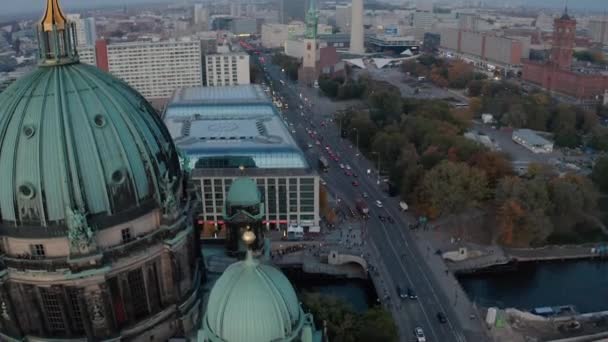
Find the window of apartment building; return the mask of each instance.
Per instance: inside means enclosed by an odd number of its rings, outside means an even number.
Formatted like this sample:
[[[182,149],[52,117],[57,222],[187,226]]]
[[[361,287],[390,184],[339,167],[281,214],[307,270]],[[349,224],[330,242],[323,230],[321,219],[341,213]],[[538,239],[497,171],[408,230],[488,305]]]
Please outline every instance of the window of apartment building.
[[[45,249],[43,244],[34,244],[30,245],[30,251],[32,256],[35,257],[40,258],[44,258],[45,256]]]
[[[133,239],[132,232],[130,227],[128,227],[121,230],[121,234],[123,243],[126,243],[132,240]]]

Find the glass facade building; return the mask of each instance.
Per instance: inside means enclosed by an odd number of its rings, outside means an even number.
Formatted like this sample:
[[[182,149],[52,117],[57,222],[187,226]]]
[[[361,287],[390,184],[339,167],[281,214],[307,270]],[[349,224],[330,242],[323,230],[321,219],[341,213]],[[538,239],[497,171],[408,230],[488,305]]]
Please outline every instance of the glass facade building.
[[[221,228],[225,222],[222,213],[225,198],[234,179],[243,176],[254,178],[265,202],[264,222],[269,229],[285,228],[290,224],[299,224],[305,229],[319,226],[319,177],[310,166],[269,97],[264,92],[260,86],[254,85],[228,87],[199,87],[178,89],[169,103],[163,117],[176,144],[190,159],[192,178],[200,188],[203,202],[199,223],[210,225]]]

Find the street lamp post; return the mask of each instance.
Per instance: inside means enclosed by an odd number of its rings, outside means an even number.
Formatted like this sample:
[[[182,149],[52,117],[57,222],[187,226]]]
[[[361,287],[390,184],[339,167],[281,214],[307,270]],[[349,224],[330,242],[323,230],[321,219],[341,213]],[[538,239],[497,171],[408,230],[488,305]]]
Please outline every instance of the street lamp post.
[[[357,128],[353,128],[353,129],[356,133],[356,147],[357,149],[356,154],[358,157],[359,153],[359,132]]]
[[[371,153],[377,155],[377,184],[380,184],[380,153],[378,152],[373,152]]]

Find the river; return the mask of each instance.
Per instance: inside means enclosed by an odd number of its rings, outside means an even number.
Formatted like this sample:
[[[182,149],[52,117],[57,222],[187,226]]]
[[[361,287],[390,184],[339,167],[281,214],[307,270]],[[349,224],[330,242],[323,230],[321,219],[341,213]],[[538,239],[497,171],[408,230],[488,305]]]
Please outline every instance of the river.
[[[309,292],[317,292],[322,294],[336,297],[342,299],[352,307],[356,312],[363,313],[370,307],[374,305],[377,298],[375,292],[373,285],[370,280],[352,279],[336,279],[316,274],[306,274],[300,270],[288,269],[283,269],[283,271],[290,280],[298,292],[308,291]]]
[[[459,281],[471,299],[481,306],[497,306],[501,308],[512,307],[522,309],[530,309],[543,306],[574,305],[579,313],[608,311],[608,261],[579,261],[548,262],[538,263],[520,263],[517,271],[489,274],[460,276]]]

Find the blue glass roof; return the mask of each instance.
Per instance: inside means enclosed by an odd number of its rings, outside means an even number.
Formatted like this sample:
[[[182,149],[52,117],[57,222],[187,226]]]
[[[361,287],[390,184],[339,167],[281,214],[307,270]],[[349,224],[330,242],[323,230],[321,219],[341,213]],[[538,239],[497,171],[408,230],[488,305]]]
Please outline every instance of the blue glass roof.
[[[309,168],[306,160],[271,101],[265,94],[260,86],[254,85],[231,87],[196,87],[179,89],[168,106],[164,116],[164,120],[176,145],[190,156],[192,166],[217,168],[234,167],[235,160],[247,160],[247,167],[266,168]]]

